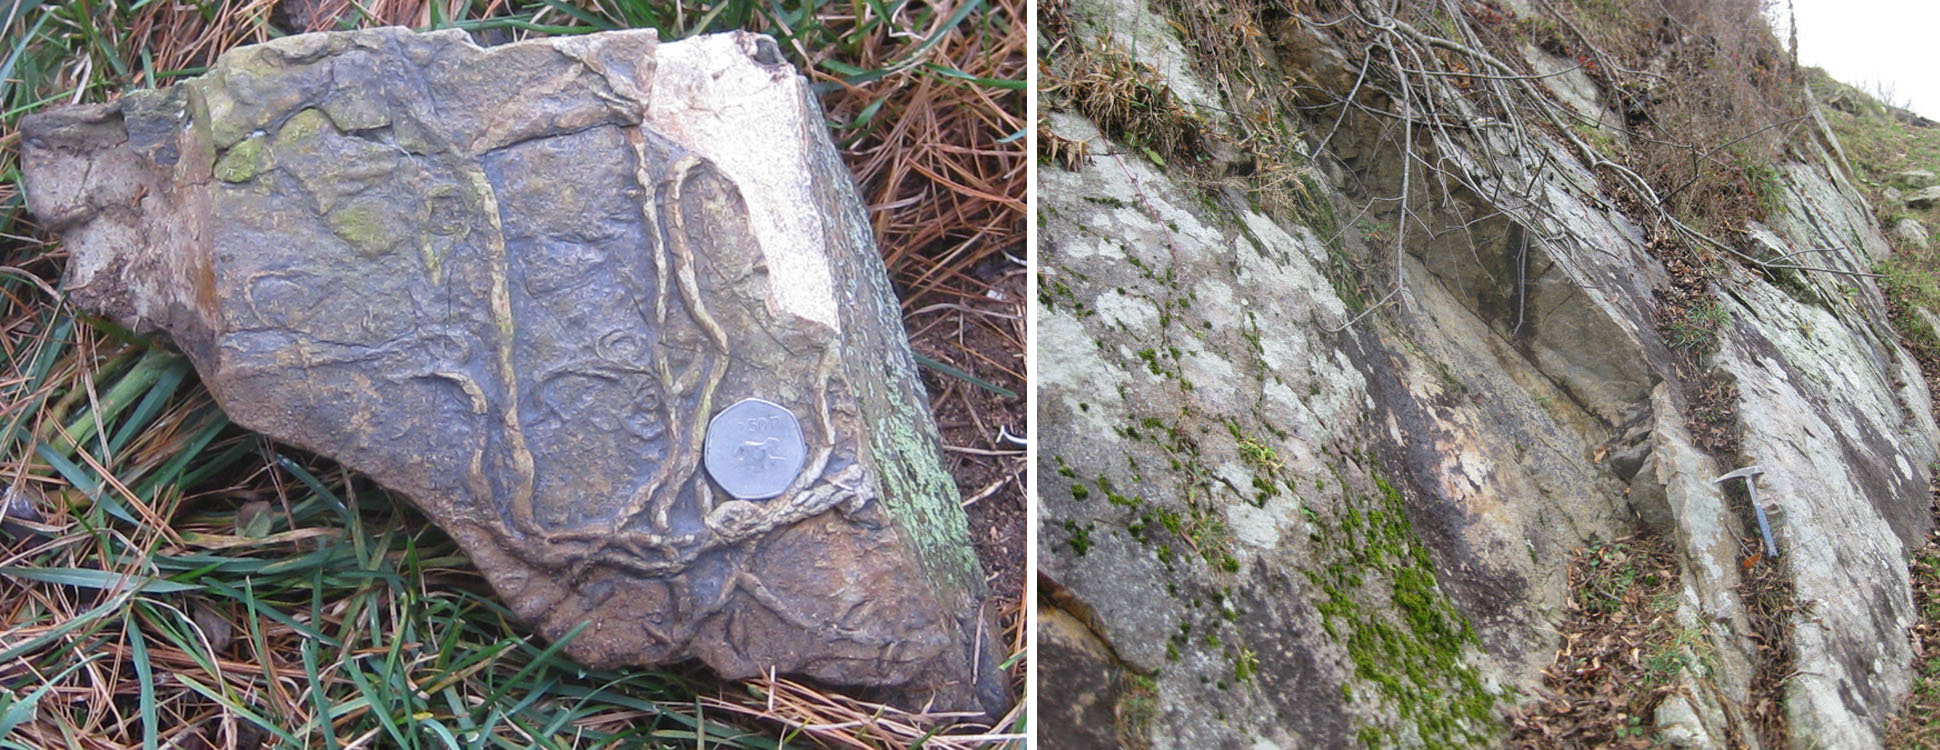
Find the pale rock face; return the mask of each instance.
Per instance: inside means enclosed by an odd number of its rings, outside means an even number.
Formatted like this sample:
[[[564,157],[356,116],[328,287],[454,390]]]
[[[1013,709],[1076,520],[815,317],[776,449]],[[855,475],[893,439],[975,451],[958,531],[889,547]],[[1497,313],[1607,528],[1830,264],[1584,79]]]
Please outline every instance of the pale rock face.
[[[726,34],[702,36],[689,43],[662,46],[655,77],[639,98],[646,103],[643,119],[650,125],[715,163],[741,186],[754,231],[768,252],[771,273],[791,281],[770,290],[777,308],[836,329],[839,325],[828,264],[817,260],[826,229],[823,215],[800,208],[815,203],[814,186],[807,171],[772,168],[778,158],[805,162],[815,142],[804,129],[823,127],[812,100],[796,95],[797,78],[791,70],[774,68],[781,58],[770,40]],[[742,60],[763,58],[767,65],[748,65]]]
[[[1152,298],[1168,289],[1128,263],[1082,266],[1090,282],[1076,282],[1047,267],[1046,282],[1087,283],[1095,295],[1040,312],[1041,412],[1046,416],[1047,468],[1042,480],[1045,571],[1085,599],[1122,669],[1159,674],[1149,728],[1154,747],[1204,747],[1241,730],[1248,742],[1274,745],[1306,735],[1265,724],[1248,731],[1233,717],[1283,715],[1296,724],[1345,727],[1339,711],[1311,709],[1339,702],[1339,690],[1319,691],[1341,667],[1332,659],[1311,654],[1299,639],[1320,626],[1281,593],[1311,586],[1290,572],[1287,561],[1301,559],[1312,527],[1301,507],[1317,501],[1284,491],[1256,505],[1230,497],[1231,487],[1252,490],[1262,468],[1239,458],[1240,442],[1216,419],[1236,418],[1283,462],[1320,466],[1312,445],[1352,426],[1365,396],[1361,376],[1319,341],[1281,333],[1315,329],[1317,320],[1339,321],[1339,304],[1307,259],[1324,250],[1275,226],[1258,247],[1236,232],[1168,230],[1199,224],[1164,177],[1141,160],[1101,157],[1081,173],[1043,172],[1043,203],[1055,216],[1045,237],[1084,249],[1084,227],[1110,226],[1121,250],[1149,267],[1166,268],[1177,247],[1181,289],[1208,290],[1188,310],[1169,313],[1170,329],[1198,331],[1178,336],[1176,362],[1153,350],[1168,343],[1155,336],[1160,308]],[[1139,504],[1133,515],[1193,514],[1172,482],[1142,481],[1124,471],[1128,460],[1151,468],[1155,481],[1172,456],[1197,461],[1161,433],[1175,429],[1196,445],[1212,489],[1204,520],[1230,528],[1234,573],[1185,582],[1193,591],[1169,594],[1163,586],[1177,568],[1207,565],[1184,545],[1164,558],[1114,524],[1121,522],[1127,502]],[[1227,633],[1231,650],[1203,645],[1229,615],[1247,623],[1269,611],[1284,629]],[[1157,205],[1157,218],[1077,199],[1081,196],[1131,198],[1140,190]],[[1260,680],[1236,684],[1234,663],[1243,647],[1259,661]],[[1119,438],[1127,427],[1153,433],[1157,442]],[[1251,350],[1241,331],[1259,330],[1264,353]],[[1140,351],[1148,351],[1170,375],[1154,375]],[[1214,699],[1229,719],[1219,720],[1199,702]],[[1278,682],[1298,671],[1311,689]],[[1206,419],[1180,421],[1177,413],[1186,405]],[[1278,440],[1263,430],[1267,420],[1290,437]],[[1276,303],[1253,308],[1235,300],[1264,300],[1271,294]],[[1199,312],[1230,325],[1203,328]],[[1096,528],[1084,544],[1070,529]],[[1211,683],[1224,680],[1231,689],[1211,692]],[[1164,534],[1162,521],[1153,520],[1152,536]],[[1177,390],[1179,380],[1195,383],[1190,392]],[[1045,257],[1061,254],[1055,243]]]
[[[1600,135],[1619,145],[1626,143],[1627,139],[1620,117],[1602,104],[1596,84],[1578,63],[1549,53],[1530,45],[1524,45],[1522,55],[1542,78],[1542,85],[1561,101],[1594,126]]]
[[[1904,202],[1909,208],[1922,209],[1930,208],[1940,201],[1940,186],[1933,186],[1905,193]]]
[[[1924,224],[1917,219],[1909,218],[1903,218],[1893,224],[1892,233],[1908,247],[1920,249],[1928,249],[1930,245],[1929,233]]]
[[[1917,190],[1935,186],[1940,180],[1932,171],[1920,169],[1913,169],[1895,173],[1889,178],[1894,186],[1904,189]]]
[[[1795,741],[1842,747],[1876,747],[1883,717],[1890,715],[1912,677],[1912,653],[1904,634],[1914,621],[1906,564],[1930,524],[1925,503],[1931,465],[1939,442],[1926,393],[1918,368],[1890,337],[1877,288],[1867,285],[1849,299],[1841,297],[1827,305],[1805,304],[1770,285],[1747,283],[1729,297],[1737,325],[1719,355],[1719,365],[1738,381],[1745,458],[1767,469],[1760,481],[1761,498],[1781,511],[1781,551],[1800,600],[1814,606],[1795,617],[1798,677],[1788,683],[1787,704]],[[1879,234],[1869,221],[1851,221],[1863,202],[1813,169],[1797,164],[1786,170],[1787,209],[1777,228],[1797,246],[1837,247],[1856,235],[1873,245]],[[1856,270],[1871,267],[1864,254],[1826,254],[1833,267]]]

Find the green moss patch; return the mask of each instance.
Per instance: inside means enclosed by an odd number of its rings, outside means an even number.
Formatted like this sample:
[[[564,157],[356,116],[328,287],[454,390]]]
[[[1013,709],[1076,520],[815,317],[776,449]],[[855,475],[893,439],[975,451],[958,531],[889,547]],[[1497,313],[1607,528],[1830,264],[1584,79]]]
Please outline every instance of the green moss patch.
[[[1494,746],[1496,723],[1492,713],[1496,698],[1483,687],[1478,670],[1464,662],[1464,653],[1480,644],[1473,629],[1439,587],[1431,560],[1406,515],[1402,494],[1380,476],[1375,477],[1378,494],[1349,501],[1344,512],[1332,520],[1310,513],[1316,528],[1310,539],[1324,567],[1304,574],[1324,595],[1318,607],[1326,634],[1346,648],[1358,686],[1343,685],[1343,694],[1384,704],[1372,714],[1395,717],[1396,725],[1367,725],[1356,736],[1369,748],[1395,747],[1457,748]]]
[[[395,250],[411,226],[408,218],[399,214],[399,207],[385,200],[373,198],[357,198],[327,213],[327,222],[333,233],[350,245],[360,257],[369,258],[381,257]]]

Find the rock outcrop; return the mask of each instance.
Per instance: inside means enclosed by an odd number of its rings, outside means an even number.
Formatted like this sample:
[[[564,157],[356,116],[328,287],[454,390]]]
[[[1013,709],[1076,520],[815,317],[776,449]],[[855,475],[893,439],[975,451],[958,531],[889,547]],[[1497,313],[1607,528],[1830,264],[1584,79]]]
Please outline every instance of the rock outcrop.
[[[1907,193],[1902,200],[1909,207],[1919,209],[1933,208],[1940,200],[1940,186],[1932,186]]]
[[[1596,127],[1532,129],[1523,141],[1445,82],[1448,111],[1419,118],[1406,148],[1393,99],[1344,115],[1324,104],[1367,82],[1340,29],[1293,17],[1272,28],[1269,72],[1326,117],[1264,109],[1304,135],[1306,205],[1279,209],[1205,175],[1244,175],[1262,167],[1213,150],[1194,177],[1125,134],[1130,125],[1048,103],[1045,142],[1081,145],[1083,156],[1040,171],[1040,558],[1045,577],[1062,587],[1059,637],[1041,639],[1046,685],[1121,709],[1107,729],[1075,710],[1068,747],[1501,747],[1521,712],[1557,699],[1544,680],[1574,595],[1566,570],[1576,551],[1642,533],[1669,540],[1679,563],[1676,601],[1666,601],[1668,700],[1634,726],[1690,747],[1771,747],[1764,725],[1781,720],[1790,747],[1875,748],[1912,675],[1907,559],[1929,528],[1929,484],[1940,443],[1921,370],[1897,341],[1870,269],[1891,250],[1820,128],[1768,173],[1771,210],[1744,230],[1765,258],[1812,258],[1809,271],[1745,261],[1694,287],[1689,272],[1653,251],[1659,235],[1610,191],[1609,170],[1585,161]],[[1184,80],[1175,100],[1213,131],[1265,96],[1210,75],[1220,64],[1125,30],[1188,28],[1139,0],[1076,0],[1060,7],[1076,55],[1123,49],[1162,87]],[[1782,556],[1763,557],[1743,490],[1712,481],[1728,470],[1755,463]],[[1591,123],[1620,120],[1582,80],[1544,78],[1553,101]],[[1529,46],[1530,70],[1565,69]],[[1373,289],[1357,282],[1357,266],[1381,269]]]
[[[1917,190],[1934,187],[1940,180],[1932,171],[1919,169],[1899,171],[1890,176],[1893,186],[1904,189]]]
[[[1924,224],[1917,219],[1909,218],[1903,218],[1893,224],[1891,231],[1895,237],[1911,246],[1922,249],[1927,249],[1930,245],[1930,238],[1929,233]]]
[[[728,678],[779,672],[869,688],[910,704],[1001,712],[1007,693],[981,576],[867,220],[809,89],[766,37],[735,33],[661,44],[650,30],[477,47],[462,33],[383,30],[294,36],[226,53],[208,73],[164,90],[132,92],[113,104],[60,110],[26,120],[22,148],[29,208],[64,237],[71,258],[64,286],[79,306],[174,341],[236,423],[334,458],[409,497],[459,541],[514,612],[554,639],[579,629],[566,651],[588,665],[659,664],[699,657]],[[727,413],[736,445],[709,442],[709,419]]]

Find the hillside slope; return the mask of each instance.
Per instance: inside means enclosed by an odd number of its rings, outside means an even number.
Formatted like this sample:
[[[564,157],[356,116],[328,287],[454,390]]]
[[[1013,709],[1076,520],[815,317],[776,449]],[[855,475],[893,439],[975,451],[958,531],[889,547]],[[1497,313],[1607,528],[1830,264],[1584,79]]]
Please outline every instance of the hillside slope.
[[[1777,42],[1759,30],[1756,2],[1668,3],[1662,13],[1611,2],[1407,2],[1391,17],[1375,2],[1068,0],[1045,8],[1040,233],[1042,692],[1074,699],[1045,709],[1044,739],[1050,747],[1881,747],[1919,673],[1909,632],[1919,620],[1908,565],[1932,528],[1930,480],[1940,448],[1915,307],[1933,277],[1884,235],[1867,166],[1853,159]],[[1717,480],[1750,466],[1778,554],[1766,549],[1744,480]]]

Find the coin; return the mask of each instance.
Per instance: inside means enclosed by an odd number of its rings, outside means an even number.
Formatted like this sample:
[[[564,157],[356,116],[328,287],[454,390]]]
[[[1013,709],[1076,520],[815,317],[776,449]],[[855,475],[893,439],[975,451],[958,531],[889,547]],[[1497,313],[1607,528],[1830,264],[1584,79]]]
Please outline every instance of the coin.
[[[806,448],[797,418],[783,406],[760,399],[748,398],[723,409],[710,421],[704,443],[704,462],[708,473],[726,494],[742,500],[762,500],[780,495],[792,485],[805,464]]]

